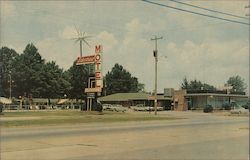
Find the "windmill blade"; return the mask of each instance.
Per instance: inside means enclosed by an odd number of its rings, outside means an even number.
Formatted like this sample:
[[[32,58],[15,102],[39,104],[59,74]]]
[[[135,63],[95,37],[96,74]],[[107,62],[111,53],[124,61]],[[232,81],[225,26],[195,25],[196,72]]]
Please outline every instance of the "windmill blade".
[[[80,34],[80,31],[75,25],[76,32],[79,38]]]
[[[71,40],[76,40],[80,38],[78,38],[71,38]]]
[[[84,42],[90,47],[91,47],[85,39],[83,39]]]
[[[78,42],[82,40],[78,38],[78,39],[75,40],[75,44],[76,43]]]
[[[94,36],[86,36],[84,37],[85,39],[90,38]]]

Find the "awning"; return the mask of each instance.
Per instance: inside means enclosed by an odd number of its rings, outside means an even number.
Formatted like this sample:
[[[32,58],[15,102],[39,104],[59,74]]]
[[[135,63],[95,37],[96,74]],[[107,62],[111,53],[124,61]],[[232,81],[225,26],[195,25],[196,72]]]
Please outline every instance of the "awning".
[[[57,104],[62,104],[70,100],[68,99],[60,99]]]
[[[12,102],[12,100],[4,97],[0,97],[0,103],[5,104],[11,104]]]

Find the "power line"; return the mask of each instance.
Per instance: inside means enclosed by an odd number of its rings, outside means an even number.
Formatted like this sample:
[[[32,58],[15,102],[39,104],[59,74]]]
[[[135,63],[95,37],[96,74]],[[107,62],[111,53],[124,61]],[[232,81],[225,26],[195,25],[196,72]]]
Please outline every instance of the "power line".
[[[150,0],[142,0],[142,1],[156,5],[159,5],[160,6],[169,8],[182,11],[185,12],[186,12],[199,15],[201,16],[205,16],[208,17],[222,20],[231,22],[240,24],[249,25],[250,25],[249,23],[242,22],[228,19],[214,16],[201,13],[195,12],[192,11],[179,8],[170,6],[168,5],[163,4],[149,1]]]
[[[202,9],[208,11],[222,14],[235,17],[240,18],[246,19],[249,20],[248,18],[236,15],[228,13],[223,12],[210,9],[198,6],[186,3],[174,0],[168,0],[170,1],[181,4],[189,6],[196,8]]]

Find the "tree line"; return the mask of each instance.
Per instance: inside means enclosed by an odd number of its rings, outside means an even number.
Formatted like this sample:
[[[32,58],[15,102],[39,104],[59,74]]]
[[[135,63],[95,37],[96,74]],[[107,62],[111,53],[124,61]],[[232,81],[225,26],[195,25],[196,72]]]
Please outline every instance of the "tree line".
[[[78,65],[74,62],[72,66],[68,70],[64,70],[57,65],[55,61],[51,61],[47,62],[42,57],[35,46],[31,43],[24,48],[23,53],[19,54],[13,49],[6,47],[1,47],[0,52],[0,96],[9,97],[9,96],[19,98],[17,97],[51,98],[59,98],[84,99],[86,95],[83,90],[87,87],[88,79],[89,75],[90,75],[88,66],[84,65]],[[104,79],[104,94],[108,95],[109,94],[127,92],[136,92],[140,91],[144,89],[144,85],[138,82],[137,78],[132,76],[129,72],[120,65],[119,64],[115,64],[111,71],[108,72]]]
[[[13,49],[6,47],[2,47],[0,50],[0,96],[9,97],[11,92],[11,97],[17,97],[52,98],[58,98],[83,99],[87,97],[84,91],[88,84],[88,78],[90,75],[89,70],[89,66],[85,65],[78,65],[74,62],[72,66],[68,70],[64,70],[57,65],[55,61],[50,61],[46,62],[42,57],[35,46],[31,43],[24,48],[23,53],[19,54]],[[138,78],[133,76],[121,65],[117,63],[104,77],[104,89],[102,93],[103,95],[107,95],[117,93],[137,92],[144,91],[145,85],[138,82]],[[215,91],[216,87],[202,82],[198,80],[190,80],[189,82],[185,76],[181,85],[181,88],[193,91],[206,90]],[[237,75],[229,78],[226,83],[227,84],[233,86],[232,90],[238,92],[244,92],[246,89],[246,85],[241,77]]]
[[[189,82],[185,76],[181,85],[182,90],[183,89],[186,89],[188,91],[202,91],[200,90],[209,91],[215,91],[218,89],[212,85],[207,84],[195,79],[196,80],[190,80]],[[229,89],[234,92],[245,92],[245,91],[247,87],[246,83],[245,83],[243,78],[242,78],[238,75],[230,77],[228,77],[230,78],[226,81],[225,86],[230,86],[233,88]]]

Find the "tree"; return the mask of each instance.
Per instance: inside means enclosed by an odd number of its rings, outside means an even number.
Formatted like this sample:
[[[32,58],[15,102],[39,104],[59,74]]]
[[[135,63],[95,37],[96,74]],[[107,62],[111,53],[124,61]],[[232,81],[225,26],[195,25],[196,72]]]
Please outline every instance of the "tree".
[[[134,92],[138,92],[139,90],[138,83],[139,85],[138,80],[136,77],[132,77],[130,73],[120,65],[119,64],[115,64],[111,71],[107,73],[105,77],[106,87],[106,92],[109,96],[109,94],[119,93]]]
[[[181,85],[181,88],[184,89],[189,89],[189,83],[186,77],[184,77],[183,82]]]
[[[228,79],[227,84],[232,86],[233,87],[232,89],[237,92],[244,92],[246,89],[247,88],[243,78],[242,78],[238,75],[234,76],[233,76]]]
[[[65,76],[68,77],[69,83],[70,81],[71,87],[69,91],[68,89],[68,95],[70,98],[83,99],[86,97],[85,92],[84,94],[84,89],[87,88],[87,84],[89,75],[88,72],[88,66],[84,65],[76,65],[75,61],[73,65],[65,74]]]
[[[186,77],[185,76],[181,85],[181,88],[184,89],[188,90],[189,91],[195,91],[206,90],[213,91],[217,89],[213,86],[205,83],[202,83],[202,82],[195,79],[196,80],[191,80],[189,83]]]
[[[14,67],[15,67],[14,62],[15,59],[18,55],[16,51],[7,47],[2,47],[0,50],[0,84],[0,95],[3,96],[8,97],[9,95],[10,78],[9,78],[11,73],[12,75],[13,71]]]
[[[138,91],[141,92],[145,92],[145,84],[141,83],[139,83],[138,86]]]
[[[36,89],[40,92],[39,93],[40,97],[47,98],[60,98],[64,96],[64,94],[66,94],[70,88],[70,84],[64,74],[63,69],[59,68],[59,66],[53,61],[51,62],[49,62],[44,65],[43,66],[40,72],[39,84],[39,88]]]
[[[16,97],[24,95],[26,96],[41,97],[40,93],[42,88],[41,83],[40,75],[42,72],[43,65],[45,64],[44,60],[40,55],[37,48],[31,43],[32,44],[28,44],[22,54],[16,58],[14,62],[15,66],[13,74],[13,78],[15,79],[15,86],[13,86],[14,94]]]

